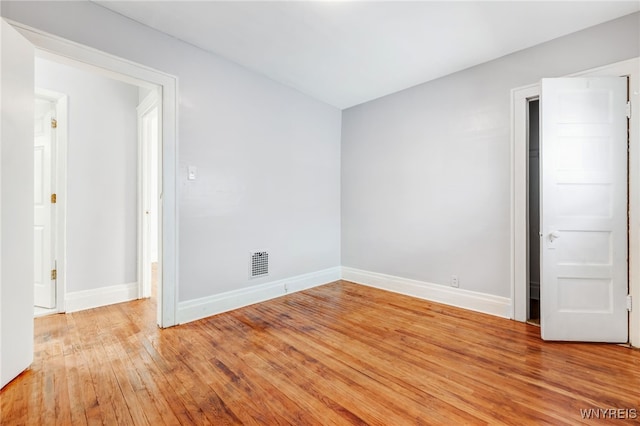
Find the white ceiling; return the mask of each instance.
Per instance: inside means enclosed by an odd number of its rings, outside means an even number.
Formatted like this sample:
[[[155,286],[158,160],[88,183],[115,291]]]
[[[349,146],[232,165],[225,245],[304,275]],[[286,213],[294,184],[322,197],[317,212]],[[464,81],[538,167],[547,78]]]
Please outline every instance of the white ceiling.
[[[230,60],[341,109],[365,102],[502,56],[639,10],[640,2],[636,1],[514,1],[510,2],[412,1],[295,1],[283,2],[261,1],[95,1],[101,5],[118,13]]]

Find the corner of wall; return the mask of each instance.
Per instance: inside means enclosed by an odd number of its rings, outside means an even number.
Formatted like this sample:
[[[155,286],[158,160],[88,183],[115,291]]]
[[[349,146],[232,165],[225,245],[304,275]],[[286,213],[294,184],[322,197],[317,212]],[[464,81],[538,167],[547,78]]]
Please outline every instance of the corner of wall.
[[[131,301],[138,298],[138,282],[131,283],[97,288],[67,293],[65,297],[64,304],[66,313],[68,313],[105,306],[113,304]]]
[[[182,324],[268,300],[333,282],[340,279],[340,266],[310,273],[240,289],[197,299],[185,301],[178,303],[177,324]]]
[[[341,279],[363,285],[448,305],[505,318],[511,318],[511,298],[503,297],[456,288],[420,281],[346,267],[342,267]]]

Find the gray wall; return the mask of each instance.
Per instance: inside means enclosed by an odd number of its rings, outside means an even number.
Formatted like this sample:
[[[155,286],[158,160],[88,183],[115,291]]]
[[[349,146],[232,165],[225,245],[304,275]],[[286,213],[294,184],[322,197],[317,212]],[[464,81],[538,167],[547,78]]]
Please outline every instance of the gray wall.
[[[178,190],[179,200],[179,300],[184,301],[339,266],[340,262],[340,146],[341,114],[339,110],[199,49],[132,21],[90,2],[2,2],[2,16],[177,76],[179,88],[178,128],[179,150]],[[249,281],[249,252],[256,249],[270,251],[270,276]],[[198,181],[187,181],[187,165],[198,166]]]
[[[633,14],[412,88],[344,111],[342,135],[342,265],[360,269],[449,286],[451,274],[459,275],[460,288],[506,297],[510,297],[510,89],[537,82],[543,77],[556,77],[640,56],[639,14]]]
[[[637,13],[342,112],[342,136],[340,111],[228,62],[87,2],[2,2],[3,16],[178,76],[180,93],[179,124],[180,301],[188,300],[261,283],[247,280],[248,250],[263,249],[271,251],[272,280],[341,265],[447,285],[451,274],[459,275],[461,288],[509,297],[509,222],[510,198],[509,103],[510,89],[548,77],[559,76],[640,55]],[[200,177],[196,182],[186,181],[186,166],[197,165]]]
[[[138,87],[69,66],[38,58],[35,64],[35,86],[68,95],[69,107],[67,173],[67,253],[66,292],[72,292],[114,285],[137,282],[137,123]]]

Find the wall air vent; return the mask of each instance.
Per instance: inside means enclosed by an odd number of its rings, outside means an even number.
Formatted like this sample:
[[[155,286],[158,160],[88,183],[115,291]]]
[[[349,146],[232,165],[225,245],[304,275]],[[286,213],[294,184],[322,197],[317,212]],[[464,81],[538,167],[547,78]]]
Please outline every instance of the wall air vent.
[[[251,252],[250,259],[250,278],[255,278],[264,276],[268,275],[268,260],[269,254],[265,251],[259,251],[255,252]]]

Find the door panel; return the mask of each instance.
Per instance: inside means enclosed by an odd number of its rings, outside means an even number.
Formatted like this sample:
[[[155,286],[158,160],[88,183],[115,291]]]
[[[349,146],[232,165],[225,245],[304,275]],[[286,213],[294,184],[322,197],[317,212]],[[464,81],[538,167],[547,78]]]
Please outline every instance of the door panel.
[[[56,280],[51,279],[51,270],[55,268],[55,263],[53,257],[53,207],[50,197],[52,190],[52,168],[54,145],[54,141],[51,123],[55,106],[52,102],[40,99],[36,99],[34,161],[34,305],[45,308],[55,308]]]
[[[34,47],[10,25],[0,18],[0,102],[2,106],[0,117],[0,242],[0,387],[4,386],[29,366],[33,359],[33,223],[34,176],[33,162],[34,72]]]
[[[548,340],[626,342],[628,337],[628,314],[626,308],[626,297],[628,288],[627,245],[627,124],[626,112],[627,86],[626,78],[579,78],[543,79],[541,97],[541,155],[542,181],[541,228],[542,232],[541,257],[542,280],[541,287],[542,312],[541,316],[542,338]]]

